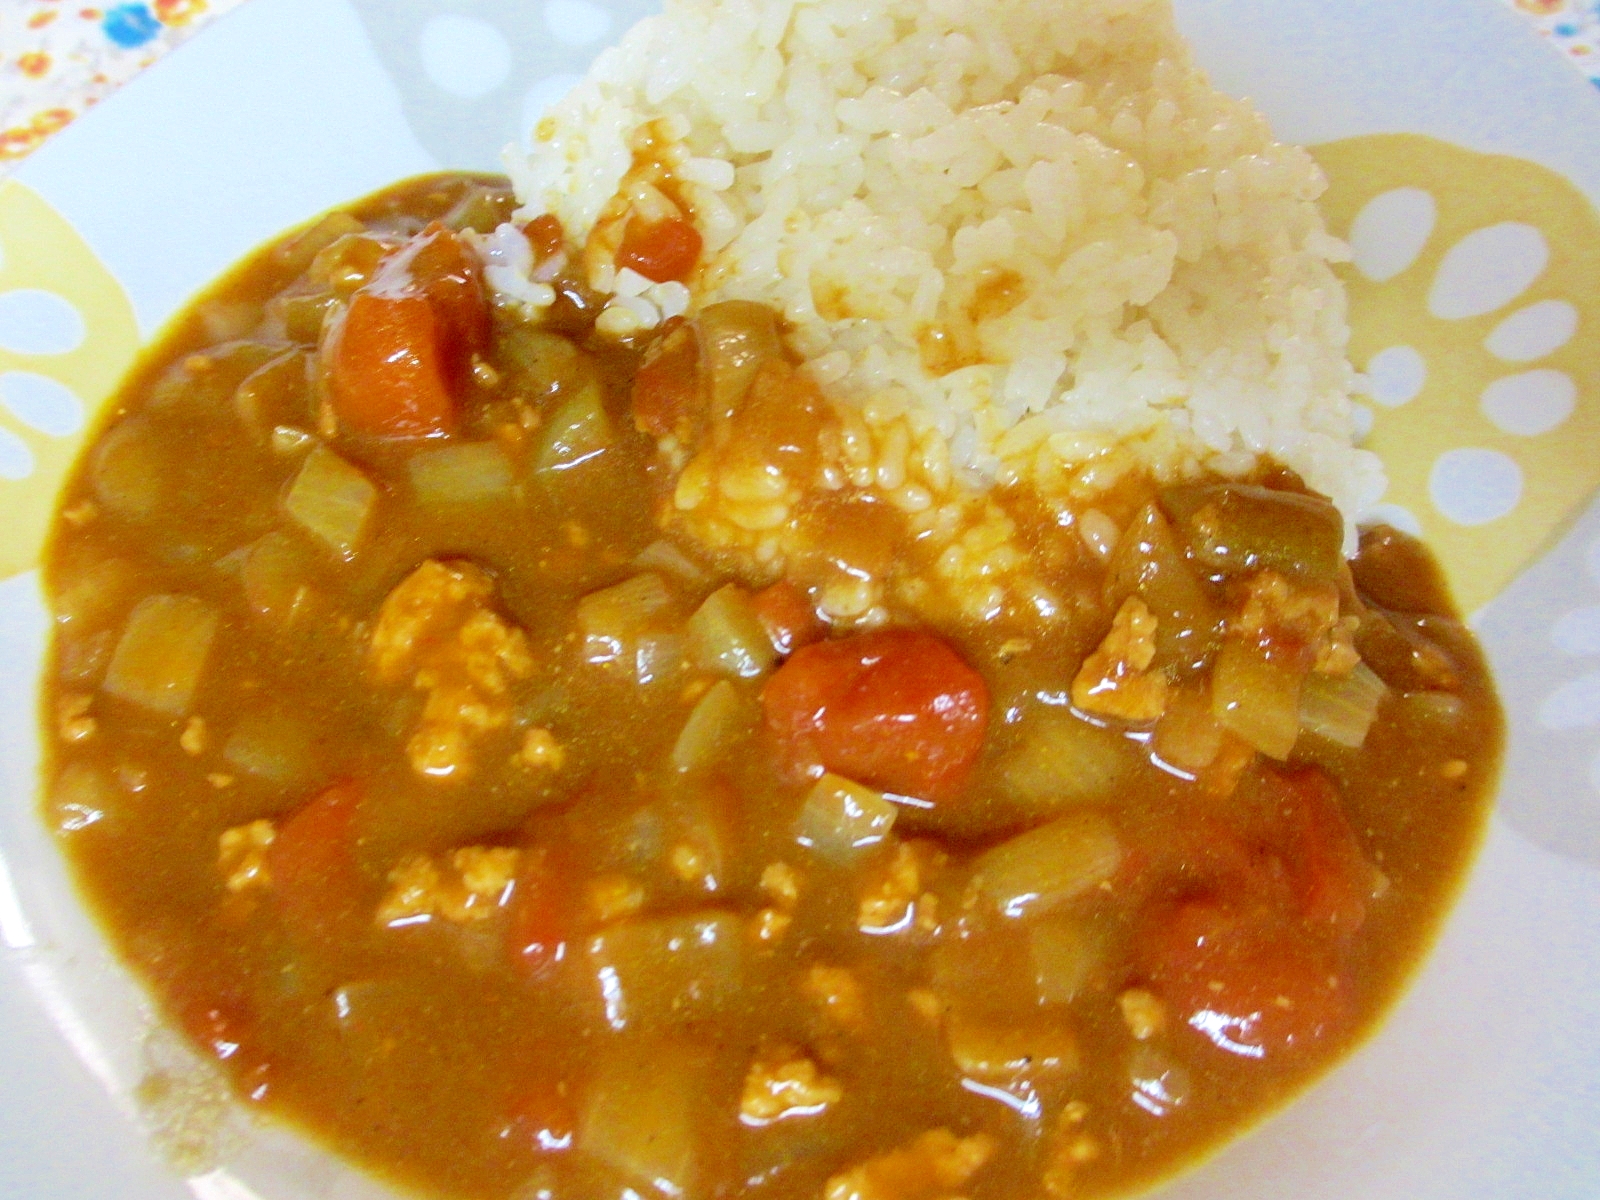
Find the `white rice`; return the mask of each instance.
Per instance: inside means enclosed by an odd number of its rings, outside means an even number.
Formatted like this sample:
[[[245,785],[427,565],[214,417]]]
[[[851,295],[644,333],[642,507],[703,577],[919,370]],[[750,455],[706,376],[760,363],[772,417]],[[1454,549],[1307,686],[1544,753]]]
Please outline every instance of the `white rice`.
[[[552,211],[578,246],[620,205],[660,203],[629,181],[642,136],[651,133],[706,244],[701,270],[668,300],[592,249],[584,261],[591,285],[615,298],[601,325],[619,336],[719,299],[758,299],[784,314],[792,346],[838,403],[920,412],[945,435],[955,467],[973,480],[1025,477],[1042,449],[1067,468],[1130,443],[1184,447],[1183,463],[1237,475],[1267,457],[1292,468],[1354,520],[1385,490],[1376,456],[1354,448],[1344,295],[1329,266],[1347,253],[1326,231],[1315,203],[1325,180],[1304,150],[1276,143],[1257,112],[1211,88],[1176,31],[1167,0],[668,0],[664,14],[639,23],[536,128],[532,154],[507,152],[507,164],[526,215]]]

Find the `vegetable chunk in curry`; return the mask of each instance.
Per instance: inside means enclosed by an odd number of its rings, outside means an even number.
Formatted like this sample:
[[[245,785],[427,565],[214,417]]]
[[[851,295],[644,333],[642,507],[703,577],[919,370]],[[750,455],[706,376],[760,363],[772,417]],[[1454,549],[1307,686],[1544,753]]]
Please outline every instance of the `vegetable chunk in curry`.
[[[1339,513],[1285,472],[1163,485],[1133,470],[1088,494],[930,480],[926,507],[894,507],[856,460],[860,433],[784,352],[773,313],[735,301],[630,339],[607,336],[550,220],[525,231],[560,298],[537,324],[485,287],[479,247],[513,210],[497,180],[453,175],[400,185],[265,248],[183,315],[127,387],[63,497],[47,572],[57,628],[45,702],[54,761],[43,807],[122,956],[242,1097],[402,1185],[449,1197],[756,1196],[875,1200],[1106,1196],[1167,1175],[1300,1089],[1372,1027],[1422,953],[1475,842],[1497,758],[1501,722],[1482,659],[1417,543],[1376,529],[1347,564]],[[695,246],[634,247],[640,270],[678,271]]]

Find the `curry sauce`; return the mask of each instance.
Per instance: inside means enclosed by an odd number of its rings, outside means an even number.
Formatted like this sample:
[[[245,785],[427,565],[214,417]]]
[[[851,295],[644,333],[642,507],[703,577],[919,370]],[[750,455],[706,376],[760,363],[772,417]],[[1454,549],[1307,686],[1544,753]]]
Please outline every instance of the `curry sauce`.
[[[42,713],[52,749],[43,809],[116,949],[241,1098],[405,1188],[446,1197],[756,1196],[924,1200],[1116,1195],[1169,1174],[1281,1104],[1351,1049],[1390,1005],[1432,937],[1479,837],[1499,756],[1502,721],[1482,657],[1419,543],[1379,528],[1347,564],[1340,515],[1284,471],[1238,479],[1121,477],[1092,498],[1000,486],[921,523],[845,470],[850,426],[783,349],[776,317],[754,305],[717,305],[633,339],[605,337],[581,282],[552,269],[559,301],[535,323],[482,284],[479,240],[512,220],[499,180],[449,175],[400,184],[260,251],[182,314],[128,382],[63,494],[46,571],[56,624]],[[960,566],[983,538],[1021,564],[1005,581]],[[559,226],[528,232],[544,260],[561,254]]]

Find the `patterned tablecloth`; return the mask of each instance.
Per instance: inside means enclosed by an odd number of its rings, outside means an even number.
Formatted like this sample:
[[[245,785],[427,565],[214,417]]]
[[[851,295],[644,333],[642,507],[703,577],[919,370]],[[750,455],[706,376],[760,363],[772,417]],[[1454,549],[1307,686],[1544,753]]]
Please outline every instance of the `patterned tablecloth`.
[[[70,0],[0,0],[0,174],[87,108],[98,102],[150,63],[244,0],[138,0],[99,7],[81,6]],[[1567,57],[1600,87],[1600,0],[1504,0],[1528,19]]]

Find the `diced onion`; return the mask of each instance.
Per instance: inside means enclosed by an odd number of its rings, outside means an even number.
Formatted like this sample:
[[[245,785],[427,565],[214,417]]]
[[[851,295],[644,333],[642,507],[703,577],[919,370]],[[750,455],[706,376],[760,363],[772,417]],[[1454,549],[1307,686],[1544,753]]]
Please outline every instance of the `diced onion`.
[[[973,1019],[958,1013],[951,1016],[946,1029],[947,1044],[955,1064],[964,1076],[998,1085],[1070,1073],[1080,1065],[1076,1038],[1058,1014],[1049,1019],[1011,1020],[1006,1021]]]
[[[1048,914],[1028,925],[1029,948],[1038,1001],[1047,1004],[1068,1003],[1074,999],[1087,983],[1101,959],[1103,947],[1090,933],[1082,921],[1065,914]]]
[[[101,440],[95,451],[90,475],[96,498],[111,515],[135,521],[151,518],[162,509],[166,495],[166,474],[157,439],[148,422],[137,416],[117,422]]]
[[[1266,568],[1313,580],[1336,581],[1343,559],[1344,521],[1336,508],[1323,497],[1254,485],[1219,483],[1175,487],[1162,492],[1162,504],[1182,529],[1198,562],[1212,570],[1235,574]]]
[[[750,301],[732,300],[710,305],[700,313],[695,322],[701,350],[701,360],[708,374],[712,409],[716,413],[729,413],[740,403],[761,365],[780,356],[781,351],[772,311],[764,305]]]
[[[284,499],[285,510],[297,522],[346,561],[353,558],[377,501],[377,490],[362,472],[321,444],[311,450]]]
[[[698,583],[705,579],[705,572],[679,548],[669,541],[657,540],[646,547],[634,560],[634,565],[640,568],[656,569],[689,583]]]
[[[464,442],[418,450],[408,460],[406,465],[416,502],[423,507],[473,506],[501,502],[511,498],[515,482],[511,464],[502,446],[495,442]]]
[[[1167,709],[1160,719],[1152,735],[1150,749],[1153,756],[1172,769],[1191,776],[1196,775],[1214,762],[1221,750],[1225,731],[1214,712],[1209,688],[1184,686],[1171,691]]]
[[[282,297],[276,304],[281,311],[286,333],[290,338],[303,343],[311,343],[319,340],[328,314],[337,305],[337,300],[330,292],[317,293]]]
[[[973,867],[980,892],[1007,916],[1018,916],[1037,910],[1045,910],[1076,898],[1111,878],[1121,864],[1124,849],[1109,821],[1099,813],[1075,813],[1017,836],[983,853]]]
[[[1300,694],[1304,673],[1287,659],[1269,657],[1258,645],[1239,639],[1228,639],[1218,653],[1212,679],[1212,711],[1222,725],[1271,758],[1285,761],[1292,751],[1300,729]]]
[[[218,613],[208,604],[192,596],[163,594],[146,597],[136,605],[129,617],[102,684],[107,693],[167,716],[178,717],[188,713],[201,678],[218,625]]]
[[[1119,538],[1110,557],[1104,589],[1108,607],[1118,609],[1128,597],[1138,595],[1156,618],[1157,663],[1203,664],[1214,649],[1220,624],[1220,613],[1178,545],[1173,529],[1156,504],[1145,505]]]
[[[1362,662],[1342,678],[1313,672],[1307,679],[1300,694],[1300,726],[1306,731],[1352,749],[1362,746],[1387,690],[1383,681]]]
[[[681,633],[662,631],[644,634],[638,639],[633,656],[635,680],[641,686],[676,675],[684,669],[684,640]]]
[[[1405,693],[1401,699],[1407,718],[1418,723],[1432,725],[1453,726],[1460,722],[1467,711],[1466,703],[1461,697],[1452,692],[1432,690]]]
[[[53,828],[58,833],[69,834],[83,830],[101,821],[117,798],[114,786],[103,768],[88,762],[74,761],[64,765],[49,790],[44,812]]]
[[[241,717],[223,746],[223,757],[231,766],[282,788],[308,785],[314,773],[313,757],[309,748],[308,729],[301,721],[282,711],[267,710],[248,713]]]
[[[314,550],[301,536],[281,531],[270,531],[246,550],[240,574],[245,598],[252,608],[261,615],[282,618],[290,616],[308,596]]]
[[[588,946],[588,963],[606,1023],[614,1030],[656,1028],[717,1013],[738,1001],[745,973],[745,942],[743,924],[729,912],[704,911],[619,921],[592,938]]]
[[[248,375],[234,390],[233,402],[236,413],[247,423],[260,430],[270,429],[278,425],[303,423],[309,420],[312,411],[311,386],[308,371],[308,357],[304,351],[293,351],[281,355]]]
[[[335,211],[325,215],[293,238],[282,243],[271,252],[277,266],[286,277],[296,276],[308,269],[314,258],[324,249],[345,236],[364,232],[365,228],[361,221],[348,212]]]
[[[535,469],[544,472],[562,472],[595,458],[614,443],[616,435],[611,418],[605,409],[600,387],[592,381],[559,405],[541,430],[533,459]]]
[[[567,338],[557,333],[519,323],[509,329],[498,344],[503,359],[511,370],[513,388],[528,399],[537,401],[556,394],[574,391],[589,377],[592,369],[585,354]]]
[[[819,855],[832,860],[846,860],[860,851],[882,842],[892,829],[897,815],[896,807],[878,791],[832,773],[823,776],[810,790],[800,812],[797,829],[798,840]]]
[[[1053,816],[1070,807],[1112,801],[1118,787],[1139,764],[1132,744],[1117,731],[1096,726],[1067,712],[1040,708],[1024,714],[1018,740],[1000,761],[1000,779],[1004,794],[1034,817]]]
[[[715,764],[749,731],[753,723],[753,714],[736,686],[725,680],[714,684],[696,704],[678,737],[671,753],[672,766],[680,773],[702,770]]]
[[[587,595],[578,602],[576,613],[578,629],[583,639],[584,660],[596,664],[614,663],[630,654],[639,637],[651,624],[653,618],[671,606],[673,597],[660,576],[652,572],[644,572],[611,587]]]
[[[688,621],[688,628],[695,664],[703,670],[743,678],[754,678],[766,674],[775,665],[777,653],[756,612],[749,593],[735,584],[728,584],[710,595]]]
[[[1139,1043],[1130,1051],[1128,1072],[1132,1101],[1151,1115],[1161,1117],[1186,1103],[1190,1097],[1193,1086],[1191,1073],[1159,1047],[1146,1043]]]
[[[603,1164],[637,1187],[622,1188],[624,1194],[666,1197],[670,1200],[698,1195],[702,1135],[710,1127],[701,1106],[706,1087],[704,1059],[697,1053],[675,1043],[631,1048],[603,1066],[586,1090],[575,1143],[584,1156]]]

